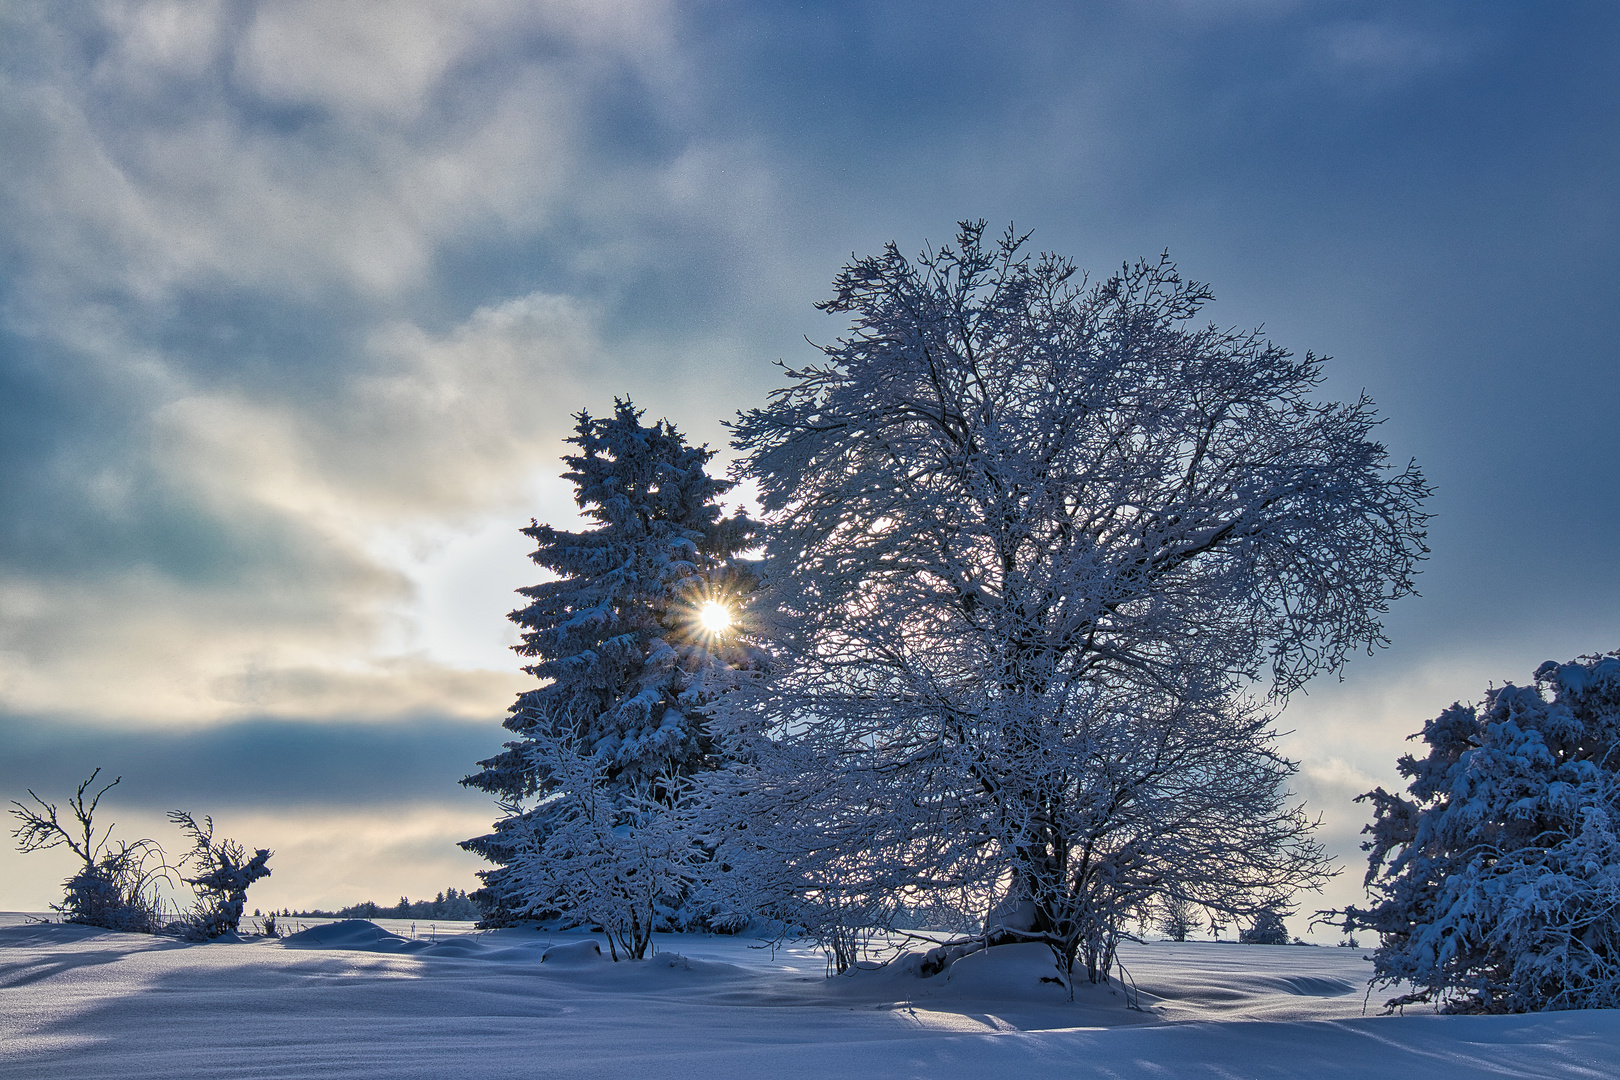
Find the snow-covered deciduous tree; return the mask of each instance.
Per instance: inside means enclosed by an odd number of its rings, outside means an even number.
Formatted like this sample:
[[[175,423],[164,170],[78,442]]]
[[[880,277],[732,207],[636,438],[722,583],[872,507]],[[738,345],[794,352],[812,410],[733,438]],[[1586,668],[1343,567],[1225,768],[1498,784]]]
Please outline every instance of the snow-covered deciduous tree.
[[[736,556],[752,544],[755,526],[742,515],[725,517],[717,500],[734,485],[705,472],[714,451],[689,445],[668,420],[644,426],[631,401],[619,400],[610,418],[578,414],[565,478],[576,484],[576,502],[594,526],[575,533],[535,523],[523,531],[539,545],[531,558],[554,578],[521,591],[530,603],[509,616],[524,630],[519,653],[535,660],[526,668],[542,685],[518,697],[505,726],[519,737],[462,782],[498,795],[507,813],[491,834],[464,843],[498,865],[484,874],[483,897],[497,920],[558,914],[633,927],[626,941],[642,943],[651,929],[643,902],[658,904],[661,922],[702,914],[670,910],[684,900],[680,891],[647,894],[639,860],[664,843],[661,812],[676,813],[687,778],[724,761],[709,728],[709,709],[755,660],[738,627],[719,628],[710,617],[716,609],[734,612],[754,579]],[[602,906],[622,902],[633,906],[616,917]]]
[[[508,864],[509,906],[525,911],[559,909],[600,927],[608,935],[612,958],[644,959],[655,929],[669,922],[671,899],[685,896],[707,851],[695,841],[682,776],[641,777],[628,784],[609,778],[609,767],[599,756],[587,753],[575,739],[536,736],[534,751],[545,759],[557,794],[543,816],[531,813],[506,832],[513,854]]]
[[[1377,984],[1413,983],[1416,990],[1388,1000],[1389,1008],[1430,1001],[1450,1012],[1519,1012],[1549,1009],[1620,1007],[1620,653],[1540,666],[1531,686],[1507,685],[1488,691],[1481,706],[1454,704],[1423,727],[1426,757],[1403,756],[1398,767],[1411,780],[1405,797],[1379,788],[1362,797],[1374,807],[1366,883],[1375,903],[1335,913],[1346,931],[1368,928],[1381,936],[1374,958]]]
[[[185,858],[195,876],[182,879],[195,890],[196,900],[192,913],[183,930],[203,939],[213,939],[237,931],[244,912],[247,890],[253,883],[271,875],[267,862],[273,853],[267,849],[257,849],[250,858],[243,845],[229,838],[215,839],[213,819],[205,817],[200,825],[190,812],[178,810],[169,812],[169,818],[193,843]]]
[[[1202,920],[1193,905],[1185,900],[1174,896],[1168,896],[1161,899],[1156,906],[1156,926],[1173,941],[1184,942],[1189,934],[1198,929],[1202,924]]]
[[[1017,234],[986,243],[983,223],[963,223],[957,243],[909,260],[894,247],[844,267],[823,310],[851,317],[854,329],[735,427],[744,476],[757,481],[768,524],[759,631],[772,650],[773,677],[727,701],[752,777],[739,785],[733,847],[752,843],[777,892],[875,910],[876,897],[952,892],[978,905],[983,941],[1043,940],[1068,972],[1082,958],[1091,979],[1106,978],[1122,922],[1164,893],[1228,915],[1250,915],[1322,877],[1321,853],[1284,789],[1292,765],[1275,754],[1268,715],[1243,694],[1263,674],[1275,701],[1359,648],[1383,643],[1379,614],[1409,589],[1423,546],[1425,481],[1416,467],[1390,468],[1370,401],[1316,403],[1322,360],[1294,357],[1255,334],[1192,325],[1209,292],[1163,260],[1135,265],[1092,287],[1061,257],[1027,255]]]

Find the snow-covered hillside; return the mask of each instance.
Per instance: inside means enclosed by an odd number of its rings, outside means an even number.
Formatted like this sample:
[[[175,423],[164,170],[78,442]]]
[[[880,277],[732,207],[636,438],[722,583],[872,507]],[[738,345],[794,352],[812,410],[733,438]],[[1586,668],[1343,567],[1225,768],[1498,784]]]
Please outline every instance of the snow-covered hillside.
[[[0,926],[0,1077],[39,1080],[101,1076],[179,1080],[204,1077],[373,1078],[649,1077],[664,1080],[765,1076],[786,1078],[1072,1076],[1143,1077],[1594,1077],[1620,1074],[1620,1011],[1590,1011],[1507,1017],[1376,1016],[1362,1014],[1368,964],[1352,949],[1157,943],[1124,948],[1122,956],[1139,989],[1142,1012],[1130,1009],[1122,989],[1081,986],[1072,1004],[1055,983],[1045,947],[1008,947],[969,957],[940,977],[919,980],[904,963],[827,980],[820,955],[794,948],[770,951],[745,938],[660,936],[656,958],[613,965],[582,936],[519,930],[411,941],[362,922],[318,926],[290,939],[203,945],[61,925]]]

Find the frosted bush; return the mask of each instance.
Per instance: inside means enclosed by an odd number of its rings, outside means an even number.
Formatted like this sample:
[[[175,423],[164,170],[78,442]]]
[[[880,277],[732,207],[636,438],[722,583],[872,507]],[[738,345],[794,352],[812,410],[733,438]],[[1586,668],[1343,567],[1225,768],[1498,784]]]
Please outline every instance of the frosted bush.
[[[1428,756],[1402,758],[1399,770],[1411,780],[1406,797],[1378,789],[1361,797],[1374,805],[1367,886],[1376,903],[1336,913],[1346,930],[1371,929],[1382,935],[1374,960],[1379,984],[1413,983],[1415,991],[1390,999],[1389,1007],[1429,1001],[1450,1012],[1507,1012],[1620,1006],[1620,749],[1620,653],[1540,666],[1531,686],[1506,685],[1488,692],[1481,706],[1454,704],[1423,727]]]

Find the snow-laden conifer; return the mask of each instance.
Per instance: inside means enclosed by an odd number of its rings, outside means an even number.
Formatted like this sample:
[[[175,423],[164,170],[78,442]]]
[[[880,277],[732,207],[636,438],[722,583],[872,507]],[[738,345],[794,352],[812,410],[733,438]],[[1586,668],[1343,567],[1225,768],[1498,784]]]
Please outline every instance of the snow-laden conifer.
[[[1379,788],[1362,797],[1374,806],[1366,884],[1376,903],[1338,913],[1346,930],[1369,929],[1381,935],[1373,958],[1380,985],[1413,984],[1416,990],[1389,1000],[1389,1007],[1430,1001],[1451,1012],[1519,1012],[1549,1009],[1620,1007],[1620,653],[1540,666],[1531,686],[1506,685],[1488,691],[1481,705],[1454,704],[1423,727],[1426,757],[1403,756],[1399,771],[1411,780],[1405,797]]]
[[[894,247],[845,267],[824,310],[850,316],[854,327],[735,427],[745,476],[757,481],[768,524],[759,631],[773,653],[773,677],[728,701],[750,763],[738,769],[729,861],[785,919],[846,942],[852,925],[944,895],[983,918],[981,941],[1044,940],[1068,969],[1080,958],[1092,979],[1106,978],[1121,926],[1160,896],[1245,918],[1322,878],[1321,853],[1284,787],[1293,766],[1275,753],[1268,714],[1243,693],[1262,679],[1277,701],[1357,648],[1383,643],[1379,614],[1407,591],[1422,553],[1424,480],[1416,467],[1390,468],[1370,401],[1316,402],[1323,361],[1292,356],[1258,335],[1192,324],[1210,293],[1162,260],[1135,265],[1092,287],[1063,258],[1025,255],[1019,235],[986,244],[982,224],[964,223],[957,244],[908,260]]]
[[[632,839],[680,801],[684,778],[714,767],[722,758],[709,729],[708,710],[751,660],[736,631],[713,633],[701,624],[705,604],[736,607],[752,578],[734,557],[752,542],[754,525],[741,515],[725,517],[717,500],[734,485],[705,472],[714,451],[689,445],[668,420],[645,426],[630,400],[619,400],[610,418],[578,414],[564,477],[576,485],[576,503],[592,524],[580,532],[534,523],[523,531],[538,543],[532,557],[553,579],[519,591],[530,602],[509,616],[524,631],[518,651],[535,662],[525,667],[542,685],[519,696],[504,726],[519,736],[463,783],[497,794],[508,812],[492,833],[465,843],[499,865],[483,875],[497,918],[554,914],[611,922],[602,907],[634,896],[636,941],[649,918],[670,919],[671,879],[651,892],[625,880],[645,843]]]

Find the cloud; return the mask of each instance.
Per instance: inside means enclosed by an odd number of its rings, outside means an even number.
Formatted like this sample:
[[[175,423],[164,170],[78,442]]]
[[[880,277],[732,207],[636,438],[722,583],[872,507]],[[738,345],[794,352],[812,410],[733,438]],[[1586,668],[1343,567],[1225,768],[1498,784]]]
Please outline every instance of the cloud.
[[[365,361],[331,384],[325,401],[255,397],[227,385],[179,393],[153,411],[145,451],[124,468],[103,462],[98,477],[79,477],[85,530],[146,537],[92,575],[82,559],[36,573],[14,572],[0,582],[9,617],[0,633],[0,700],[6,707],[181,721],[255,713],[336,716],[430,708],[480,716],[501,708],[520,678],[509,671],[478,676],[444,669],[427,656],[379,654],[413,588],[400,553],[400,537],[430,538],[460,517],[503,510],[519,523],[536,469],[552,468],[585,372],[602,370],[592,317],[566,298],[537,294],[476,311],[464,324],[437,336],[405,321],[381,325],[364,346]]]
[[[172,806],[266,808],[281,804],[361,805],[410,801],[482,805],[485,795],[464,793],[456,784],[479,760],[497,751],[507,736],[493,716],[475,724],[443,713],[377,722],[321,722],[255,717],[228,723],[177,729],[64,723],[44,717],[0,713],[0,740],[8,749],[0,763],[0,791],[15,799],[28,787],[40,792],[68,791],[94,767],[102,766],[107,777],[124,776],[115,800],[121,805],[163,810]]]
[[[1344,76],[1353,77],[1379,89],[1390,89],[1411,78],[1445,71],[1472,58],[1477,48],[1467,35],[1449,28],[1445,30],[1404,25],[1391,21],[1346,21],[1322,27],[1316,34],[1320,49],[1329,69]]]
[[[11,215],[7,238],[24,265],[10,297],[13,318],[42,319],[96,289],[155,304],[188,289],[253,288],[309,302],[332,292],[391,302],[426,283],[441,245],[481,232],[509,235],[554,226],[600,174],[600,99],[628,93],[656,112],[681,107],[669,7],[663,3],[262,4],[242,14],[217,4],[111,3],[77,15],[28,4],[12,13],[0,87],[7,103],[0,118],[15,165],[0,174],[0,195]]]
[[[730,275],[758,293],[781,275],[746,272],[750,235],[768,233],[772,180],[743,154],[681,134],[685,76],[668,3],[556,3],[183,5],[125,2],[73,13],[42,4],[9,8],[0,53],[0,134],[15,151],[0,168],[0,388],[0,455],[10,477],[0,529],[0,709],[187,723],[259,713],[336,717],[429,709],[486,716],[515,685],[509,662],[482,678],[422,650],[438,639],[419,630],[424,559],[502,517],[514,528],[531,514],[567,520],[572,507],[536,477],[552,474],[575,408],[605,408],[614,392],[689,400],[668,386],[738,348],[735,332],[697,321],[678,300],[623,283],[679,275],[650,249],[669,242],[738,268],[686,276],[712,292]]]

